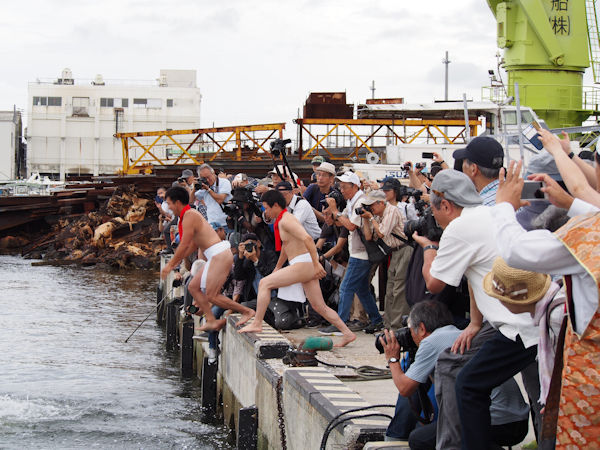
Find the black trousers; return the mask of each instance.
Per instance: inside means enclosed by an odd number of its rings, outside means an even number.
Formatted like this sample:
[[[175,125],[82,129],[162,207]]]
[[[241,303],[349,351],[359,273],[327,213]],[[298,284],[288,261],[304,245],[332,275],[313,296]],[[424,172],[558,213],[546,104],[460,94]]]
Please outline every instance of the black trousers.
[[[480,450],[489,448],[491,444],[490,394],[493,388],[498,386],[521,371],[534,362],[537,355],[537,346],[525,348],[519,336],[516,341],[508,339],[498,331],[486,341],[478,352],[465,366],[459,373],[455,385],[457,401],[462,430],[462,448]]]

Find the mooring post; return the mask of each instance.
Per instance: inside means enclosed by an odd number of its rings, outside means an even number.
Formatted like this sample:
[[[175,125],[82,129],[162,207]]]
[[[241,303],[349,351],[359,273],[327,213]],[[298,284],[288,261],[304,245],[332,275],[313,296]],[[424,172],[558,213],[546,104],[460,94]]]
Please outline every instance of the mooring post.
[[[258,409],[255,405],[248,407],[239,409],[238,414],[238,428],[239,430],[237,438],[237,450],[255,450],[257,446]]]
[[[194,324],[193,320],[189,320],[182,322],[180,344],[181,377],[188,378],[192,377],[194,373],[194,345],[193,341],[194,329]]]
[[[164,291],[164,284],[161,282],[157,288],[157,300],[156,321],[158,325],[163,326],[164,324],[165,301],[163,301]]]
[[[167,350],[172,350],[176,348],[177,344],[177,307],[175,302],[173,301],[166,304],[166,346]]]
[[[203,359],[202,378],[201,405],[204,411],[205,417],[210,418],[210,417],[215,418],[217,411],[217,372],[218,366],[217,362],[211,363],[209,362],[209,358],[205,356]]]

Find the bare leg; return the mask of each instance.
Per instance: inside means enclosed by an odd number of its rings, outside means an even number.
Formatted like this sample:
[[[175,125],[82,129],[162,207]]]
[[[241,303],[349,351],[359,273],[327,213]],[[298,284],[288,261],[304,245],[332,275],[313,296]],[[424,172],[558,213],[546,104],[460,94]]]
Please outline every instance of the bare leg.
[[[313,276],[314,270],[311,263],[299,263],[294,265],[283,268],[273,273],[262,279],[259,284],[259,291],[257,297],[257,305],[256,314],[252,323],[239,330],[241,333],[252,332],[258,332],[262,331],[262,322],[271,298],[271,290],[284,286],[288,286],[298,282],[306,281]]]
[[[349,329],[336,312],[325,304],[318,280],[314,279],[307,282],[303,283],[303,287],[308,300],[315,311],[342,332],[343,336],[340,342],[334,345],[336,347],[343,347],[356,339],[356,335]]]
[[[200,287],[202,272],[204,271],[199,271],[190,282],[188,286],[188,290],[194,299],[194,305],[200,308],[204,315],[206,323],[202,328],[202,330],[207,329],[216,329],[217,322],[211,310],[211,306],[206,295],[202,291]],[[210,328],[205,328],[207,326]]]
[[[215,305],[227,310],[231,310],[236,312],[241,313],[241,317],[236,326],[240,326],[245,323],[255,315],[255,311],[232,300],[220,293],[215,299],[214,303]]]

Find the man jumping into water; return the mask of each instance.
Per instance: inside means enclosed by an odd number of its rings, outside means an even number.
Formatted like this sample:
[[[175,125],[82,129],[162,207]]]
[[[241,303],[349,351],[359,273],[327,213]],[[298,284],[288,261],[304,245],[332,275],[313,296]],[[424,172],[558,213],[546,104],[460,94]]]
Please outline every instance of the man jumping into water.
[[[319,280],[325,276],[325,271],[319,262],[314,241],[301,225],[297,218],[286,210],[286,202],[282,194],[276,190],[271,190],[262,195],[261,200],[265,209],[265,216],[271,219],[276,219],[274,226],[275,232],[276,250],[280,251],[280,256],[276,266],[271,274],[260,280],[257,301],[256,315],[252,323],[238,331],[242,333],[262,331],[262,321],[271,298],[271,290],[292,285],[297,283],[301,285],[307,298],[314,310],[342,332],[343,338],[335,347],[342,347],[355,340],[356,336],[348,328],[335,311],[325,304],[320,287]],[[289,260],[289,266],[282,268],[286,260]]]
[[[231,270],[233,258],[229,242],[221,240],[213,229],[199,212],[189,206],[189,192],[182,187],[176,186],[168,189],[165,196],[169,207],[174,214],[179,217],[179,230],[180,242],[174,255],[161,272],[161,278],[165,279],[170,272],[185,258],[199,248],[207,261],[201,270],[194,277],[187,287],[193,297],[195,306],[199,307],[204,315],[205,323],[199,330],[219,330],[225,325],[226,319],[216,320],[211,310],[211,304],[243,314],[238,324],[243,324],[255,315],[254,311],[233,301],[221,294],[222,288]]]

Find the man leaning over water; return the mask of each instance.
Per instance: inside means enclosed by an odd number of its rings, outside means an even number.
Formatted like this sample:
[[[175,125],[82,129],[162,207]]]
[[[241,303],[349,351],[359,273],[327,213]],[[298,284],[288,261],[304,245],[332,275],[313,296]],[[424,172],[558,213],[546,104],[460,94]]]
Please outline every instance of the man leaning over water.
[[[170,272],[186,257],[200,249],[199,257],[206,260],[203,269],[197,273],[189,284],[188,289],[194,299],[194,304],[201,309],[205,319],[205,324],[199,330],[217,330],[225,326],[225,319],[216,320],[211,310],[211,304],[243,314],[239,323],[244,323],[255,315],[254,311],[233,301],[221,294],[222,288],[231,270],[233,259],[229,242],[221,240],[215,231],[208,223],[201,214],[189,206],[189,195],[186,189],[176,186],[167,190],[166,197],[169,207],[174,214],[179,217],[179,229],[180,243],[174,255],[161,272],[161,278],[165,279]]]

